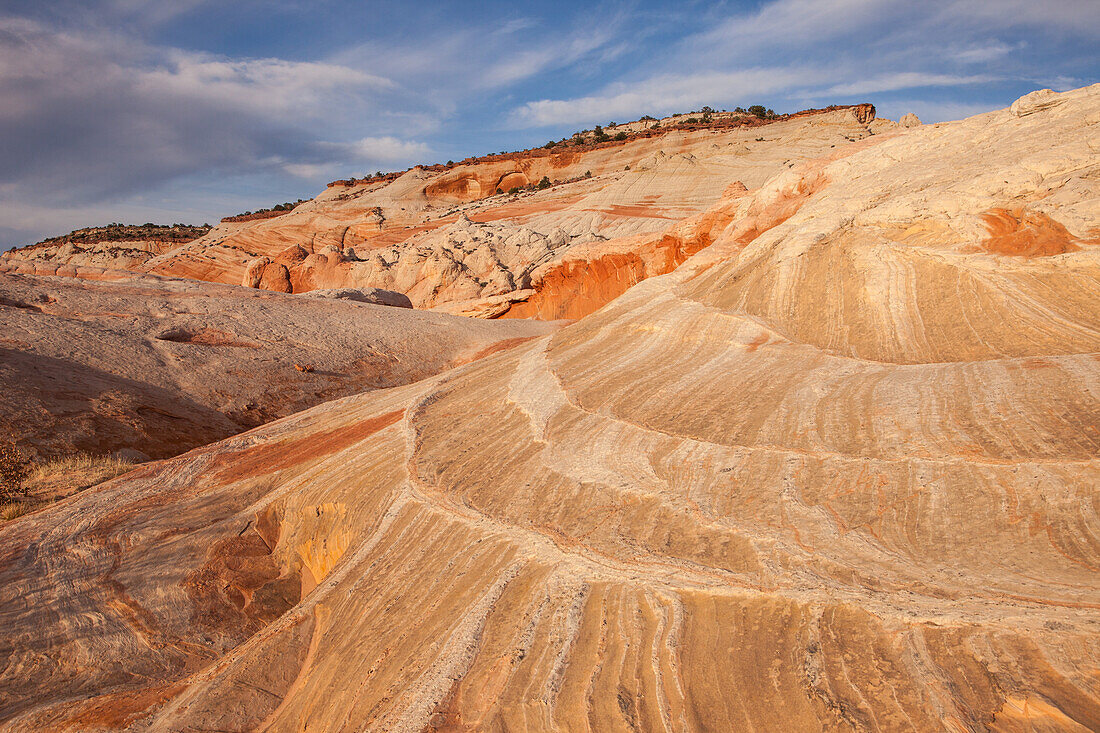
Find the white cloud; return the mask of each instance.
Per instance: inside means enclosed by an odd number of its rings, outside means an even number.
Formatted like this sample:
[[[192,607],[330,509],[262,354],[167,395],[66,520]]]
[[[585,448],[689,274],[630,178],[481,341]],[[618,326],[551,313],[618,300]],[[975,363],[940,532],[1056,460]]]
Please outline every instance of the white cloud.
[[[329,177],[333,167],[331,163],[284,163],[281,167],[286,172],[291,175],[304,180],[312,181],[320,179],[327,176]]]
[[[663,75],[632,84],[612,85],[597,95],[561,100],[542,100],[526,103],[512,112],[511,119],[514,124],[530,127],[578,123],[611,118],[629,118],[645,114],[691,109],[705,104],[746,103],[751,96],[778,92],[822,80],[822,71],[800,68],[763,68],[731,72],[688,75]]]
[[[756,13],[735,15],[720,23],[714,28],[691,39],[691,45],[699,47],[706,53],[718,53],[724,56],[744,56],[762,49],[774,49],[807,44],[820,44],[838,36],[857,33],[860,29],[881,22],[884,16],[895,14],[904,6],[894,0],[777,0],[764,4]]]
[[[376,90],[392,88],[394,84],[390,80],[337,64],[314,62],[295,62],[272,58],[260,59],[224,59],[175,51],[169,54],[170,62],[152,70],[134,70],[133,75],[136,89],[143,94],[175,99],[193,99],[247,109],[254,113],[293,114],[297,116],[310,116],[329,113],[316,107],[330,95],[356,90]]]
[[[380,137],[366,137],[342,147],[361,161],[390,163],[422,160],[431,153],[430,147],[422,142],[402,140],[392,136],[382,136]]]
[[[993,42],[988,44],[973,46],[951,54],[952,58],[963,63],[974,64],[981,64],[990,62],[1003,57],[1015,50],[1018,46],[1006,44],[1001,42]]]
[[[831,96],[835,97],[842,96],[861,95],[925,87],[941,87],[996,82],[999,78],[991,75],[962,75],[915,72],[899,72],[890,74],[883,74],[870,78],[831,86],[814,93],[815,97]]]
[[[281,169],[293,176],[309,181],[331,180],[339,176],[338,171],[345,171],[352,165],[374,168],[392,169],[408,167],[418,163],[424,163],[433,152],[425,142],[403,139],[393,136],[372,136],[349,142],[324,142],[317,145],[316,159],[311,162],[293,161],[281,161]]]

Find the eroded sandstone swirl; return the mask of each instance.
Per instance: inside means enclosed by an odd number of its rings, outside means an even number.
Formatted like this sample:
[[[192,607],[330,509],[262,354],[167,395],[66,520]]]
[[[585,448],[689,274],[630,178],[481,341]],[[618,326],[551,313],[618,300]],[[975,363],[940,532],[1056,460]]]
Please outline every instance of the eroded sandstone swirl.
[[[931,126],[791,168],[712,218],[714,242],[671,274],[644,281],[600,310],[553,334],[419,383],[339,400],[172,460],[151,465],[0,530],[0,645],[3,649],[0,713],[9,730],[526,730],[1023,731],[1100,729],[1100,246],[1100,85],[958,122]],[[797,211],[761,233],[756,218],[798,195]]]

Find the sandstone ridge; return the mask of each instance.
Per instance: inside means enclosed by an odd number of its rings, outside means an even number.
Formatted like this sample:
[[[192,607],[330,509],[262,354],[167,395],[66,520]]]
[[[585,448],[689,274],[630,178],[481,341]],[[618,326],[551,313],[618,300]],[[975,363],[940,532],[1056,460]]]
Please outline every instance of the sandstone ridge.
[[[642,280],[614,300],[558,331],[420,382],[342,399],[124,476],[0,529],[0,611],[7,664],[0,672],[0,719],[8,730],[526,730],[1071,731],[1100,729],[1100,534],[1096,488],[1100,483],[1100,166],[1100,85],[1064,93],[1028,115],[1005,110],[822,151],[757,179],[728,175],[679,229],[660,228],[687,257],[671,273]]]
[[[753,191],[785,167],[901,131],[895,123],[874,119],[873,106],[830,109],[743,124],[733,119],[633,131],[624,140],[564,146],[468,160],[452,166],[417,167],[402,174],[342,183],[274,218],[243,222],[224,222],[200,240],[144,263],[141,270],[295,293],[339,287],[373,287],[406,293],[416,308],[437,308],[456,313],[496,318],[540,289],[546,270],[534,278],[535,270],[555,260],[578,263],[577,247],[600,259],[604,243],[610,252],[646,263],[623,271],[606,258],[592,270],[606,270],[611,281],[626,282],[668,271],[691,253],[691,247],[671,253],[663,235],[676,223],[707,210],[735,180]],[[601,305],[623,289],[609,286],[588,307]],[[533,306],[527,311],[541,314],[547,309]]]
[[[89,266],[103,268],[129,270],[136,269],[153,257],[198,238],[210,231],[211,226],[157,225],[149,223],[144,225],[127,225],[115,224],[76,230],[67,235],[47,239],[37,243],[3,253],[2,258],[6,260],[22,260],[54,266]]]

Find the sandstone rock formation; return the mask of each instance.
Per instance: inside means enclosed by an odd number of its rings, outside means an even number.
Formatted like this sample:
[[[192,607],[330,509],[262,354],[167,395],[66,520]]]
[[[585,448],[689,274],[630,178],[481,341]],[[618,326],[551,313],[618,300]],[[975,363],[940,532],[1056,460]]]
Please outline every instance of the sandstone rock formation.
[[[1100,242],[1100,85],[1059,95],[1057,103],[1021,117],[1007,110],[870,141],[785,167],[760,185],[727,177],[707,210],[667,234],[681,242],[707,242],[670,274],[643,280],[609,304],[548,336],[417,383],[346,398],[135,472],[0,529],[0,719],[8,730],[484,730],[1079,731],[1100,729]]]
[[[114,225],[81,229],[64,236],[45,240],[38,243],[0,254],[0,259],[20,260],[59,266],[71,266],[126,270],[138,269],[154,256],[164,254],[209,232],[210,226],[148,225]]]
[[[7,274],[0,276],[0,386],[0,434],[16,436],[27,451],[40,456],[67,455],[78,449],[98,454],[132,448],[157,458],[171,456],[336,397],[415,381],[472,358],[496,345],[547,332],[542,324],[489,324],[363,303],[386,301],[400,305],[400,294],[356,293],[354,299],[306,298],[191,281],[124,276],[109,282]]]
[[[914,113],[910,112],[902,116],[899,120],[900,125],[905,128],[911,128],[920,126],[922,124],[919,118]]]
[[[492,317],[504,313],[528,291],[537,292],[547,272],[531,286],[534,271],[555,259],[577,273],[581,258],[570,250],[582,246],[601,261],[591,266],[616,282],[633,282],[643,271],[648,275],[664,273],[684,259],[682,253],[670,257],[660,241],[670,226],[715,204],[728,184],[737,180],[753,191],[785,167],[897,131],[896,124],[874,119],[874,107],[865,105],[794,117],[760,126],[671,130],[609,146],[556,149],[535,157],[500,157],[439,170],[417,168],[399,176],[331,187],[316,198],[272,219],[223,223],[199,240],[148,261],[140,269],[158,274],[189,277],[292,293],[341,287],[371,287],[404,292],[415,306]],[[647,262],[622,271],[593,247],[605,242],[619,257],[627,243],[637,248],[627,259]],[[514,195],[494,193],[539,182],[544,177],[558,185]],[[623,291],[612,286],[603,293],[608,300]],[[569,275],[563,269],[549,277],[551,283]]]
[[[1050,89],[1042,89],[1030,93],[1016,100],[1010,107],[1010,112],[1017,117],[1021,117],[1047,110],[1059,104],[1064,100],[1062,96]]]
[[[402,293],[374,288],[338,288],[309,291],[304,297],[335,299],[405,308],[413,308],[412,304],[408,297]]]
[[[293,292],[288,268],[284,263],[274,262],[268,257],[259,257],[248,262],[241,284],[246,287],[255,288],[276,292],[289,293]]]
[[[4,253],[7,257],[47,263],[55,265],[89,266],[125,270],[135,270],[157,255],[163,254],[180,245],[148,240],[137,240],[133,241],[96,243],[85,246],[72,243],[66,243],[55,246],[30,248]]]

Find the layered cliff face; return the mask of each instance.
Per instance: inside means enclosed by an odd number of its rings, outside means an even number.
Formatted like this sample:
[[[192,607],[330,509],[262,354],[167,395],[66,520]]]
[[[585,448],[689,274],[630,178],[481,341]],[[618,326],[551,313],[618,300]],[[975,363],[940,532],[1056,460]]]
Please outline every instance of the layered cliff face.
[[[711,240],[671,274],[642,281],[607,306],[550,335],[413,385],[350,397],[136,472],[0,529],[1,716],[9,730],[640,730],[1095,730],[1100,728],[1100,495],[1100,146],[1100,86],[1029,101],[961,122],[915,128],[908,134],[788,167],[752,192],[730,186],[707,212],[668,235]]]
[[[0,435],[14,436],[27,454],[42,457],[65,456],[79,450],[99,454],[131,448],[157,458],[168,457],[323,402],[370,389],[409,383],[465,362],[490,349],[548,332],[546,324],[494,324],[349,301],[285,295],[184,280],[171,280],[96,271],[97,280],[7,274],[0,277],[0,318],[5,326],[0,343]]]
[[[0,254],[0,261],[7,260],[43,267],[60,267],[135,270],[155,256],[169,251],[200,237],[210,230],[210,226],[164,225],[127,225],[113,224],[107,226],[91,227],[74,231],[67,235],[44,240],[38,243]]]
[[[4,253],[5,259],[18,259],[41,265],[57,267],[63,266],[126,270],[136,270],[156,256],[167,252],[179,246],[178,243],[155,240],[122,240],[87,244],[69,243],[20,249],[12,252]]]
[[[874,119],[873,107],[863,105],[796,117],[760,126],[671,131],[603,146],[565,147],[459,165],[443,170],[414,169],[396,179],[335,186],[289,213],[260,221],[224,222],[201,239],[148,261],[138,269],[164,275],[183,276],[286,292],[348,286],[381,288],[406,293],[417,307],[490,317],[501,315],[577,263],[581,246],[588,257],[601,258],[604,247],[617,253],[627,249],[646,264],[629,272],[616,270],[608,276],[619,283],[666,272],[691,253],[690,249],[670,254],[658,242],[671,226],[716,204],[726,186],[736,181],[753,191],[780,170],[801,161],[848,148],[875,133],[886,136],[898,128],[892,123]],[[509,195],[508,190],[537,184],[545,178],[552,186]],[[594,262],[592,283],[610,261]],[[600,305],[626,288],[611,287]],[[545,308],[529,307],[526,313],[541,316]]]

